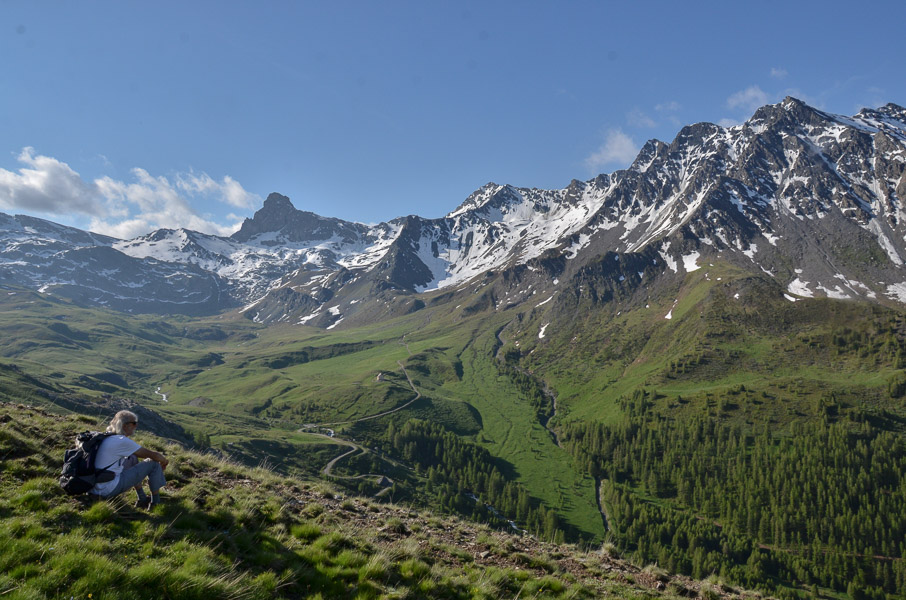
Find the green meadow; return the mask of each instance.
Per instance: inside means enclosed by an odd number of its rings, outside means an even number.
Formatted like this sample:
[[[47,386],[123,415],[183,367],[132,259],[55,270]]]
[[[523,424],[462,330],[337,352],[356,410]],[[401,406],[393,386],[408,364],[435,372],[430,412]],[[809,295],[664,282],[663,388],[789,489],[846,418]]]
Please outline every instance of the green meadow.
[[[624,289],[612,281],[589,276],[581,287],[561,290],[550,302],[495,309],[493,285],[478,298],[445,297],[409,314],[355,328],[324,330],[303,326],[261,326],[234,314],[202,319],[132,316],[85,308],[22,291],[0,299],[0,334],[9,342],[0,352],[0,399],[47,405],[71,395],[102,404],[105,398],[127,398],[148,407],[184,429],[197,444],[250,466],[264,465],[283,473],[317,478],[330,460],[355,449],[336,466],[335,482],[356,493],[377,494],[379,490],[361,479],[381,472],[393,476],[395,497],[418,503],[436,497],[440,486],[456,497],[455,510],[469,514],[462,482],[442,478],[437,470],[420,470],[391,452],[391,435],[412,420],[437,425],[487,454],[494,467],[531,506],[553,510],[575,541],[597,544],[634,530],[615,522],[608,531],[597,502],[611,517],[630,506],[654,519],[673,519],[674,505],[650,491],[669,479],[659,467],[642,462],[633,467],[652,481],[631,481],[598,498],[596,488],[609,466],[591,464],[610,455],[576,437],[599,425],[612,431],[639,426],[666,431],[705,419],[750,436],[769,430],[779,436],[794,436],[797,427],[812,424],[861,423],[875,431],[906,436],[906,317],[897,309],[876,304],[824,299],[789,298],[771,282],[727,264],[716,263],[689,274],[675,287]],[[638,560],[655,561],[662,546],[637,547]],[[677,569],[693,569],[676,558]]]

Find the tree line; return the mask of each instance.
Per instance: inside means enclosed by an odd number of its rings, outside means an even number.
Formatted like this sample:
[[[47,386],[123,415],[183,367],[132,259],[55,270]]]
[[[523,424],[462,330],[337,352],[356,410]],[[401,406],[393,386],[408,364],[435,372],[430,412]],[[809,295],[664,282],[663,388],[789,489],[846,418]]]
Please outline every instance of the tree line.
[[[833,422],[826,419],[808,424],[792,424],[784,432],[764,428],[756,433],[703,416],[682,422],[636,410],[623,424],[611,425],[573,422],[562,425],[561,443],[590,474],[602,481],[602,498],[608,508],[617,543],[643,561],[699,578],[715,573],[731,581],[777,593],[787,584],[824,587],[869,598],[901,593],[906,589],[906,448],[902,435],[875,428],[857,415]]]
[[[437,424],[411,418],[401,425],[391,421],[379,443],[388,454],[415,466],[417,472],[423,476],[423,490],[434,505],[449,511],[469,515],[478,520],[491,522],[510,527],[506,522],[512,520],[516,525],[545,539],[561,542],[575,533],[563,524],[554,510],[546,507],[517,482],[509,481],[497,461],[486,449],[464,440]]]

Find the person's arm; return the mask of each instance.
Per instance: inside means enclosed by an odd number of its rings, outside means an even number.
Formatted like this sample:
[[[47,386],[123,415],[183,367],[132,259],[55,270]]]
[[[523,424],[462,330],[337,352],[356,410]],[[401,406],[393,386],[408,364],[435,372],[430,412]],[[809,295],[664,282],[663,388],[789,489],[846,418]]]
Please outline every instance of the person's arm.
[[[160,463],[162,468],[166,468],[169,462],[163,454],[142,447],[133,454],[139,458],[148,458],[157,462]]]

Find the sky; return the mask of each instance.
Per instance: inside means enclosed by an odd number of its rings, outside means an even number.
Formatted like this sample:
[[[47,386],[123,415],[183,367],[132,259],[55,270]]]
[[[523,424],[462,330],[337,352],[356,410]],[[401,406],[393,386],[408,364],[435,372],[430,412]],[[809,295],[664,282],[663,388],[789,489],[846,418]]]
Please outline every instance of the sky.
[[[138,2],[0,0],[0,213],[25,214],[126,239],[168,226],[228,236],[275,191],[288,196],[298,209],[351,221],[375,223],[411,214],[433,219],[449,213],[486,182],[550,189],[627,167],[648,138],[670,142],[684,125],[705,121],[728,126],[744,122],[758,107],[792,95],[821,110],[848,115],[891,102],[906,106],[906,5],[900,1],[667,2],[497,1],[468,2],[211,0]]]

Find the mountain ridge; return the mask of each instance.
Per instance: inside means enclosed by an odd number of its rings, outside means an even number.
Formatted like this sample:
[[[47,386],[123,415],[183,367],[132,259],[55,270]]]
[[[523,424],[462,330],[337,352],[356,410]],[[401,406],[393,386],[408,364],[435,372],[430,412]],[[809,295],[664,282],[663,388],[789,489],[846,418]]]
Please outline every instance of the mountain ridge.
[[[378,297],[390,316],[412,305],[412,295],[460,289],[478,277],[519,267],[538,268],[539,261],[562,256],[564,281],[602,253],[633,254],[656,245],[664,271],[679,276],[717,258],[774,278],[791,298],[820,296],[900,303],[906,301],[906,206],[906,108],[891,103],[847,117],[819,111],[790,96],[779,103],[759,108],[747,122],[729,128],[703,122],[683,127],[670,144],[649,139],[629,168],[549,191],[487,182],[446,216],[432,220],[413,215],[370,226],[297,210],[288,197],[272,192],[259,210],[228,238],[184,230],[159,230],[131,240],[115,240],[28,217],[4,217],[0,221],[0,259],[5,283],[59,294],[86,303],[142,312],[207,314],[235,308],[252,319],[330,327],[374,317],[376,306],[365,306]],[[126,270],[136,274],[127,286],[120,285],[111,275]],[[553,291],[558,284],[538,282],[534,290]]]

